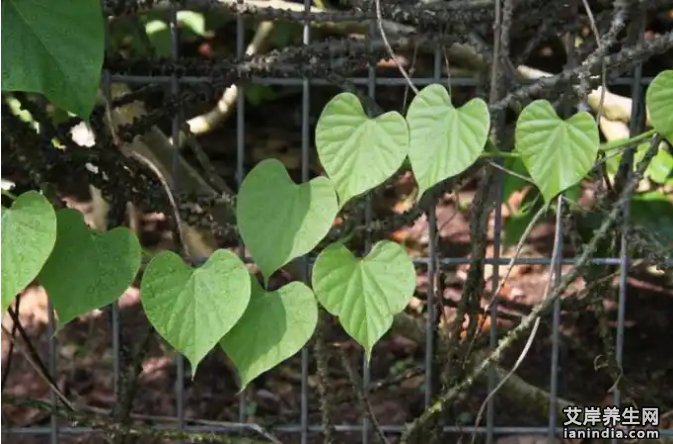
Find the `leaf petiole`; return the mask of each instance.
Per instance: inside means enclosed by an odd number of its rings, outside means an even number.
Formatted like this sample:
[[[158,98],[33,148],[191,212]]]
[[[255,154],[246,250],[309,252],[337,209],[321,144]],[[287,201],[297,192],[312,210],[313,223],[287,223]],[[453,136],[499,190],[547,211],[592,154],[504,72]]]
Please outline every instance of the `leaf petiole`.
[[[656,129],[651,129],[640,134],[627,139],[620,139],[608,142],[600,145],[599,149],[602,151],[610,151],[641,142],[646,140],[653,136],[656,133]]]
[[[519,158],[520,154],[517,152],[508,152],[497,150],[493,151],[486,151],[480,154],[480,158],[498,157],[505,158]]]

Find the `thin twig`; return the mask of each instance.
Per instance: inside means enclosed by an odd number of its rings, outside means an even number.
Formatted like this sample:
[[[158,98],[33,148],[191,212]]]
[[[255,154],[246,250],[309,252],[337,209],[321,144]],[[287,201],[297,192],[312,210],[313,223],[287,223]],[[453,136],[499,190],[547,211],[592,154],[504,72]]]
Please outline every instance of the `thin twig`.
[[[590,22],[590,25],[593,33],[600,53],[601,67],[601,86],[602,84],[600,99],[596,117],[596,121],[599,122],[603,112],[603,106],[605,98],[605,94],[607,89],[606,80],[607,70],[604,56],[606,51],[603,46],[603,42],[600,35],[593,13],[587,0],[582,0],[585,9]]]
[[[489,160],[488,163],[489,165],[506,173],[510,175],[518,178],[527,182],[531,184],[536,185],[534,181],[529,177],[525,176],[505,167],[495,162]]]
[[[334,436],[336,432],[333,422],[330,395],[328,388],[329,383],[328,379],[329,357],[325,337],[325,332],[327,325],[328,317],[326,312],[321,307],[319,319],[314,340],[314,352],[316,360],[316,374],[318,381],[318,388],[320,403],[320,409],[323,429],[322,432],[325,444],[333,444],[335,441]]]
[[[416,94],[420,93],[419,92],[418,88],[414,85],[409,75],[404,68],[400,63],[395,54],[387,38],[385,31],[383,27],[383,20],[382,16],[380,0],[375,0],[376,15],[378,28],[385,47],[393,61],[397,67],[401,74],[407,82],[409,87]]]
[[[354,391],[365,413],[369,418],[372,423],[377,434],[382,443],[389,444],[389,442],[374,413],[366,391],[368,389],[363,389],[357,373],[353,369],[349,362],[348,357],[343,347],[337,347],[338,350],[342,366],[347,373]]]
[[[410,76],[414,74],[417,60],[418,50],[418,42],[415,42],[413,51],[411,64],[409,72]],[[401,113],[406,115],[408,98],[409,84],[405,84],[403,96]],[[449,95],[450,93],[450,85],[449,87]]]
[[[5,367],[2,371],[2,375],[1,388],[0,390],[4,391],[5,386],[12,367],[14,347],[14,340],[16,336],[18,325],[17,323],[13,323],[11,333],[11,337],[7,354],[7,358],[6,362]],[[19,317],[20,311],[20,307],[21,293],[16,298],[15,310],[18,318]]]
[[[544,204],[534,215],[533,217],[526,227],[516,246],[515,251],[508,264],[507,268],[503,277],[499,282],[497,287],[493,293],[492,298],[482,312],[486,315],[490,312],[491,308],[495,304],[499,297],[500,292],[507,281],[514,267],[533,228],[542,216],[547,210],[547,208]],[[467,350],[466,357],[470,355],[476,341],[476,334],[471,340]],[[487,316],[483,316],[478,330],[482,329]]]
[[[19,351],[59,399],[70,411],[75,410],[70,402],[60,389],[55,381],[42,361],[16,315],[10,308],[8,312],[12,318],[14,325],[18,325],[18,331],[28,351],[24,350],[23,347],[17,347]],[[2,324],[2,330],[8,337],[11,342],[15,343],[16,339],[12,337],[11,332]]]
[[[592,10],[587,0],[582,0],[586,12],[589,19],[591,28],[596,42],[601,63],[601,84],[599,101],[596,112],[596,121],[599,125],[604,111],[604,106],[607,89],[606,79],[607,75],[607,70],[605,62],[605,57],[606,49],[604,45],[609,42],[604,42],[600,35]],[[600,169],[606,186],[611,196],[614,192],[608,173],[606,165],[603,163]],[[573,48],[574,42],[572,40],[567,43],[566,47]],[[580,85],[580,91],[584,93],[588,92],[583,90],[583,81]],[[620,8],[614,15],[620,14]],[[605,156],[602,152],[600,155]],[[613,21],[613,27],[615,22]]]
[[[210,183],[220,193],[226,194],[233,197],[233,193],[222,177],[220,175],[203,148],[195,136],[187,125],[183,125],[184,139],[185,144],[190,147],[194,155],[201,166],[205,174],[205,177]]]
[[[3,401],[14,405],[34,408],[57,415],[80,427],[87,427],[105,435],[112,437],[122,434],[142,438],[141,442],[152,442],[156,440],[163,440],[172,442],[235,444],[260,444],[268,442],[279,444],[278,440],[271,440],[265,436],[266,440],[257,439],[240,436],[227,436],[221,433],[209,432],[198,432],[161,429],[153,425],[137,424],[121,424],[110,420],[108,414],[96,414],[79,411],[71,411],[52,404],[50,402],[39,399],[26,399],[4,394]]]
[[[500,53],[502,38],[502,23],[501,0],[495,0],[495,20],[493,26],[493,61],[491,70],[490,95],[489,103],[494,103],[499,97],[499,81],[501,61],[500,58]]]
[[[193,418],[189,418],[184,420],[190,424],[224,428],[241,428],[241,423],[236,422],[212,420]],[[181,419],[174,416],[155,415],[138,413],[130,413],[128,418],[139,421],[145,421],[171,423],[177,423]],[[243,428],[257,433],[271,442],[275,444],[282,444],[282,442],[267,430],[255,423],[245,423]],[[77,410],[81,412],[90,412],[98,415],[109,416],[109,410],[101,408],[85,405],[76,405]]]
[[[447,76],[447,89],[449,93],[449,96],[452,97],[451,74],[451,67],[450,62],[447,51],[445,46],[442,47],[444,60],[446,66]]]
[[[131,151],[130,155],[151,170],[155,175],[161,184],[172,209],[175,227],[175,231],[178,238],[178,243],[181,247],[183,254],[187,254],[189,253],[187,244],[185,240],[182,221],[179,210],[172,191],[161,171],[147,158],[135,151]]]

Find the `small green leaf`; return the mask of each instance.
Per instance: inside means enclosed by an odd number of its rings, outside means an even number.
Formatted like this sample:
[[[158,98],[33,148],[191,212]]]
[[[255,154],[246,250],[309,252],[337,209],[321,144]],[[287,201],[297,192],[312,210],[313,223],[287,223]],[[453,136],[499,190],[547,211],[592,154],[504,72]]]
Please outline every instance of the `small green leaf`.
[[[653,181],[661,184],[668,183],[673,177],[673,157],[662,144],[659,148],[659,150],[648,166],[644,174]],[[643,150],[642,158],[647,150]]]
[[[403,116],[396,112],[389,112],[372,119],[366,115],[358,98],[350,93],[341,93],[328,102],[321,114],[316,127],[316,148],[322,164],[335,187],[342,207],[352,197],[363,193],[381,184],[399,169],[408,152],[409,136],[408,128]]]
[[[531,187],[525,191],[525,195],[519,208],[505,220],[504,227],[504,237],[503,241],[506,246],[512,246],[517,244],[520,240],[526,229],[536,214],[543,204],[542,200],[538,191]]]
[[[649,191],[647,192],[634,194],[631,203],[631,220],[634,225],[639,226],[648,231],[653,238],[656,238],[663,248],[673,252],[673,196],[665,194],[659,191]]]
[[[171,56],[171,35],[169,27],[169,18],[167,13],[151,13],[146,15],[145,33],[154,50],[155,55],[165,57]],[[205,18],[203,14],[192,11],[183,10],[177,12],[177,21],[180,32],[180,38],[191,37],[206,37],[208,34],[205,23]]]
[[[2,0],[2,46],[5,50],[2,66],[2,90],[7,91],[21,91],[42,93],[55,104],[86,119],[93,109],[102,68],[104,48],[104,26],[100,2],[96,0],[63,1],[43,0]]]
[[[244,313],[250,298],[250,283],[249,274],[245,266],[237,256],[228,250],[216,250],[201,267],[192,270],[177,254],[167,251],[159,254],[153,258],[146,270],[141,283],[141,300],[147,317],[162,337],[176,349],[187,357],[192,367],[192,375],[196,374],[198,364],[205,356],[236,323]]]
[[[237,219],[241,235],[253,258],[267,281],[271,274],[291,260],[311,251],[328,232],[338,211],[336,194],[330,180],[324,177],[318,177],[299,186],[292,181],[282,163],[275,159],[268,159],[261,162],[251,170],[242,183],[237,200]]]
[[[220,344],[238,370],[241,380],[242,389],[260,374],[270,369],[299,351],[311,337],[317,324],[318,315],[317,304],[312,291],[305,285],[299,282],[292,282],[273,292],[265,292],[254,277],[250,276],[252,291],[251,300],[241,319],[231,331],[222,338]]]
[[[343,244],[333,243],[319,255],[314,266],[312,279],[313,287],[319,302],[332,314],[340,317],[340,322],[346,332],[365,348],[368,360],[375,344],[391,326],[394,315],[404,310],[413,295],[416,283],[416,276],[413,264],[402,247],[394,242],[380,240],[365,258],[356,258]]]
[[[647,107],[650,114],[650,119],[654,128],[673,144],[673,70],[666,70],[658,74],[652,82],[647,90],[646,99]]]
[[[410,133],[409,156],[414,174],[419,186],[419,198],[430,188],[441,181],[459,174],[471,166],[483,151],[489,133],[490,121],[488,107],[484,101],[477,98],[471,100],[460,108],[454,108],[447,90],[443,85],[433,84],[423,89],[412,101],[407,116]]]
[[[518,119],[515,132],[516,150],[521,153],[524,164],[547,202],[564,190],[581,181],[594,165],[599,146],[599,134],[597,124],[588,112],[577,113],[565,121],[559,118],[551,104],[545,100],[535,100],[523,110]]]
[[[1,253],[2,259],[1,275],[2,309],[3,313],[17,294],[23,290],[39,273],[50,254],[56,241],[57,229],[56,217],[53,207],[45,197],[34,191],[29,191],[17,197],[9,209],[2,207],[1,225],[2,229]]]
[[[70,209],[62,209],[57,212],[57,237],[55,246],[39,276],[39,280],[44,286],[58,316],[59,328],[73,319],[94,309],[100,308],[115,301],[132,284],[140,266],[141,256],[141,248],[135,235],[127,228],[119,227],[107,232],[101,233],[94,231],[86,225],[80,212]]]
[[[248,84],[244,89],[245,98],[246,98],[248,102],[254,106],[258,106],[265,102],[271,101],[277,98],[278,95],[275,91],[270,85],[256,84]]]
[[[653,158],[645,171],[644,176],[657,183],[662,184],[668,183],[673,177],[673,156],[667,150],[662,141],[657,153]],[[606,163],[608,172],[616,175],[622,158],[622,154],[609,158]],[[638,164],[643,158],[650,146],[649,142],[638,146],[634,156],[634,164]]]
[[[208,34],[206,28],[205,18],[203,13],[199,12],[192,11],[186,10],[182,10],[177,12],[177,19],[180,26],[188,29],[196,35],[203,37],[207,37]]]

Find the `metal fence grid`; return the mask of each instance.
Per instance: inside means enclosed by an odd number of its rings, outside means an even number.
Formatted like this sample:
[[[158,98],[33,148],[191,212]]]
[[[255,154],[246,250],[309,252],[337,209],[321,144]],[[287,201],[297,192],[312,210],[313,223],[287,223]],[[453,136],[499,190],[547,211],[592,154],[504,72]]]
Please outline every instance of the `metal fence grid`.
[[[558,394],[560,301],[556,300],[551,317],[552,323],[549,390],[550,398],[548,422],[546,426],[495,426],[496,413],[493,398],[488,401],[484,427],[460,426],[446,426],[442,429],[448,434],[476,433],[492,444],[497,435],[520,434],[546,435],[550,442],[561,433],[556,410]],[[434,318],[436,288],[433,279],[438,269],[472,263],[468,257],[437,257],[437,220],[434,208],[428,212],[429,234],[428,256],[414,260],[416,265],[427,266],[428,280],[424,379],[424,407],[430,406],[434,395],[431,382],[436,376],[432,374],[434,323],[429,320]],[[185,371],[184,360],[181,356],[176,359],[175,412],[176,424],[171,426],[157,425],[156,430],[225,433],[252,431],[253,425],[247,422],[245,395],[240,397],[238,422],[225,426],[188,425],[189,420],[185,416]],[[309,163],[311,146],[309,117],[311,86],[332,85],[327,79],[299,77],[292,78],[253,77],[249,83],[266,85],[301,86],[301,172],[303,181],[309,180]],[[626,282],[630,259],[628,255],[628,238],[622,234],[619,257],[599,257],[591,259],[592,265],[619,266],[618,313],[616,331],[616,361],[621,366],[624,356],[624,333],[627,292]],[[303,444],[322,431],[322,426],[309,423],[309,389],[308,385],[309,363],[308,349],[304,347],[301,352],[301,404],[299,422],[270,428],[274,432],[295,436]],[[173,96],[180,94],[181,85],[207,83],[213,80],[207,77],[179,76],[149,76],[117,74],[103,70],[102,86],[105,97],[110,98],[110,85],[115,82],[133,84],[165,84]],[[642,66],[638,65],[630,75],[609,80],[610,85],[630,85],[632,99],[631,132],[636,134],[641,131],[644,111],[643,88],[653,79],[642,76]],[[97,430],[87,427],[60,426],[56,416],[52,414],[50,426],[11,428],[3,428],[2,435],[36,435],[48,437],[50,443],[58,443],[61,436],[95,434]],[[244,177],[245,143],[245,108],[244,85],[239,85],[236,107],[236,179],[239,186]],[[492,266],[491,286],[494,292],[500,280],[500,266],[509,264],[512,258],[500,256],[502,222],[501,205],[495,205],[493,254],[483,262]],[[433,76],[411,78],[417,86],[446,81],[453,87],[474,87],[479,83],[473,78],[450,77],[442,79],[441,69],[443,61],[440,47],[434,49]],[[115,395],[119,393],[120,369],[120,315],[118,306],[114,303],[111,308],[113,363],[113,384]],[[354,77],[349,79],[353,84],[366,87],[368,96],[375,99],[377,86],[392,86],[403,87],[408,83],[402,78],[377,78],[375,67],[370,63],[367,77]],[[556,282],[561,278],[561,265],[575,263],[576,257],[557,257],[515,258],[514,265],[545,265],[553,268]],[[57,372],[58,339],[54,334],[54,312],[49,305],[49,334],[48,367],[51,375]],[[372,440],[372,430],[367,418],[359,424],[335,424],[336,432],[361,433],[361,442],[366,444]],[[179,60],[178,9],[172,2],[169,12],[172,60]],[[245,43],[244,31],[245,18],[240,14],[236,14],[236,53],[241,59],[244,55]],[[177,141],[183,118],[181,107],[172,119],[171,131],[173,144]],[[382,424],[381,428],[386,434],[399,435],[404,429],[404,424]],[[310,18],[304,19],[302,44],[306,46],[311,43]],[[563,239],[560,211],[556,211],[555,238],[561,244]],[[370,371],[363,356],[361,373],[364,388],[370,384]],[[490,347],[494,348],[497,342],[496,322],[490,322]],[[638,35],[643,35],[645,24],[642,19],[629,25]],[[308,281],[311,263],[308,258],[303,258],[303,280]],[[376,35],[375,21],[371,20],[367,40],[371,41]],[[488,380],[489,393],[496,385],[495,372],[491,371]],[[498,189],[502,191],[502,171],[493,168],[493,173],[498,175]],[[368,199],[365,216],[368,223],[372,218],[371,203]],[[623,209],[623,224],[628,224],[629,205]],[[619,406],[621,399],[619,390],[614,391],[614,404]],[[304,0],[304,12],[308,14],[312,0]],[[659,430],[662,436],[673,436],[673,430]],[[494,320],[497,313],[497,304],[493,304],[490,313]],[[174,170],[176,170],[178,149],[175,145]],[[367,237],[364,250],[370,249],[371,239]],[[56,405],[56,395],[51,393],[51,402]],[[241,244],[238,251],[243,257],[244,251]],[[173,191],[179,190],[177,179]],[[240,5],[245,0],[237,0]]]

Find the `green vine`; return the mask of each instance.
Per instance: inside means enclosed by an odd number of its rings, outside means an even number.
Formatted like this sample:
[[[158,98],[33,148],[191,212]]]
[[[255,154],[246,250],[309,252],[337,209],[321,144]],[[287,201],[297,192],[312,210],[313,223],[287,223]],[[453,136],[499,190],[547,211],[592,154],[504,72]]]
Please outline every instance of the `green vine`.
[[[301,349],[315,334],[320,304],[365,351],[367,358],[412,298],[416,285],[416,269],[403,246],[387,240],[377,242],[362,258],[344,245],[363,227],[350,226],[338,241],[331,234],[336,218],[348,210],[347,204],[381,186],[408,165],[418,185],[417,204],[432,195],[446,180],[454,180],[483,159],[519,159],[528,176],[547,204],[585,179],[600,162],[599,155],[629,149],[644,142],[654,141],[640,162],[635,180],[639,180],[664,139],[673,142],[673,70],[660,72],[648,90],[646,102],[653,128],[625,139],[600,143],[599,128],[592,115],[583,111],[563,120],[548,100],[534,100],[521,110],[515,128],[513,150],[509,152],[489,141],[494,111],[479,97],[457,107],[445,85],[431,84],[418,92],[404,116],[395,110],[370,116],[359,97],[349,92],[338,94],[324,107],[317,124],[315,139],[316,153],[327,174],[297,185],[279,160],[262,160],[245,176],[237,196],[227,196],[235,205],[238,232],[262,276],[262,283],[231,250],[218,249],[199,267],[185,262],[185,258],[168,250],[151,256],[140,277],[141,301],[149,322],[166,341],[190,360],[193,376],[201,360],[215,347],[223,348],[239,371],[242,388]],[[44,195],[34,190],[17,195],[3,188],[2,193],[12,204],[2,208],[2,312],[34,280],[44,286],[57,314],[59,328],[78,317],[116,301],[138,278],[145,253],[133,231],[121,226],[101,233],[85,225],[82,215],[72,209],[56,209]],[[102,13],[98,2],[87,2],[87,9],[70,4],[53,7],[53,2],[4,0],[2,40],[8,50],[2,75],[3,91],[39,92],[56,105],[85,119],[92,117],[103,59]],[[444,407],[481,374],[533,323],[527,317],[485,362],[459,382],[448,375],[460,358],[452,355],[444,373],[447,391],[410,427],[401,442],[406,442],[437,417]],[[310,254],[317,255],[310,285],[292,281],[279,288],[270,289],[270,278],[297,259]],[[575,266],[583,267],[620,214],[613,208]],[[474,286],[470,300],[459,303],[461,319],[451,327],[452,341],[460,332],[463,313],[476,311],[481,290]],[[545,311],[577,274],[569,273],[549,298],[532,312],[536,316]],[[7,43],[10,35],[37,41],[35,52],[20,52]],[[54,21],[72,30],[67,39],[52,38],[45,23]],[[93,422],[95,428],[137,434],[134,428]],[[326,396],[327,359],[320,357],[321,396]],[[489,212],[484,206],[474,228],[484,232]],[[44,70],[29,69],[37,59],[54,63]],[[495,103],[502,108],[520,95],[514,94]],[[315,352],[325,353],[324,337],[319,336]],[[622,196],[633,191],[637,184],[629,181]],[[490,185],[479,197],[488,201]],[[471,285],[484,280],[475,272]],[[178,207],[167,185],[171,205]],[[493,184],[487,176],[483,184]]]
[[[363,194],[389,178],[401,166],[404,156],[388,157],[400,148],[412,158],[437,143],[437,151],[460,157],[462,150],[477,150],[471,161],[484,157],[520,157],[547,201],[580,181],[592,168],[598,152],[631,146],[670,129],[657,127],[630,138],[599,145],[595,120],[579,114],[564,121],[558,118],[548,102],[535,101],[524,109],[519,120],[514,152],[484,151],[486,144],[476,120],[488,122],[488,111],[483,106],[477,115],[451,107],[443,85],[429,85],[414,99],[406,120],[397,114],[368,118],[359,106],[359,100],[351,93],[343,93],[328,104],[319,121],[316,139],[318,154],[323,163],[337,162],[329,177],[320,177],[300,186],[292,182],[282,163],[268,160],[257,165],[247,176],[236,200],[239,229],[267,283],[272,274],[294,259],[312,251],[327,234],[340,208],[350,196]],[[101,235],[83,225],[81,216],[66,208],[55,213],[45,197],[31,191],[16,198],[11,207],[3,211],[3,249],[9,264],[3,268],[3,307],[37,276],[52,299],[61,324],[114,301],[133,281],[140,267],[142,251],[133,233],[122,227]],[[196,270],[187,267],[179,256],[168,253],[153,256],[144,272],[141,285],[142,302],[150,321],[161,335],[178,350],[189,357],[195,370],[199,362],[238,322],[244,320],[250,294],[248,273],[239,258],[222,249]],[[354,257],[340,242],[325,247],[316,263],[312,281],[316,299],[331,313],[337,316],[348,333],[366,349],[368,354],[390,326],[390,319],[405,308],[415,289],[415,275],[411,261],[401,248],[389,242],[362,259]],[[429,168],[411,160],[412,171],[425,177],[424,187],[431,188],[444,179],[460,174],[470,163],[456,168],[450,157]],[[311,337],[316,321],[314,315],[307,329],[276,337],[281,356],[299,348]],[[235,335],[247,345],[239,349],[251,357],[238,357],[247,368],[255,368],[256,350],[269,346],[268,341],[251,342],[243,335]],[[381,171],[378,179],[371,181],[371,164],[389,165],[387,172]],[[286,322],[290,315],[281,311],[266,320],[269,324]],[[62,276],[79,275],[92,279],[72,281]],[[300,298],[300,293],[287,292],[283,297]],[[653,82],[667,81],[666,71]],[[453,165],[447,172],[441,172],[442,164]],[[446,132],[457,125],[465,125],[458,131]],[[240,348],[229,339],[227,348]],[[264,369],[280,363],[264,362]],[[480,147],[464,145],[479,140]],[[309,320],[297,312],[299,322]],[[647,97],[656,104],[660,97]],[[35,227],[36,218],[45,223]],[[392,132],[401,140],[386,136]]]

